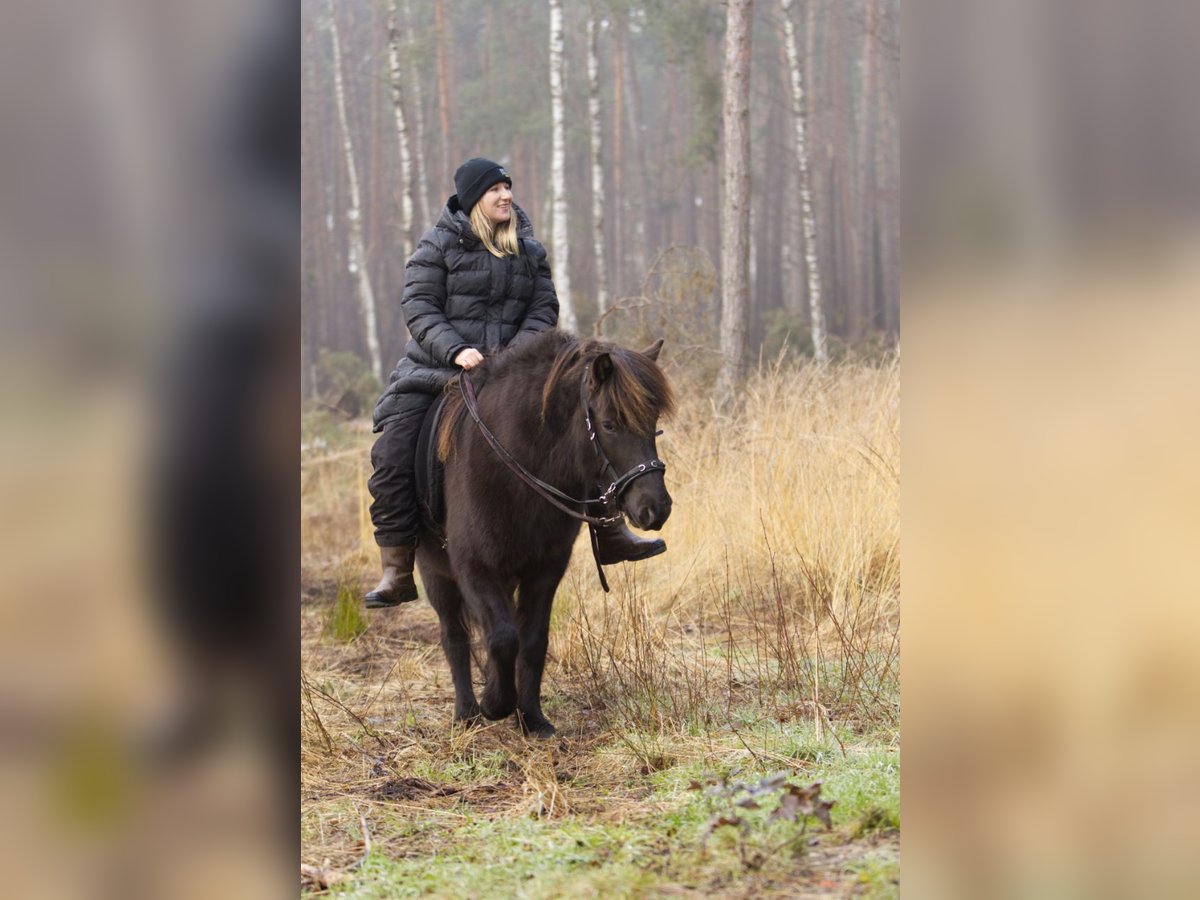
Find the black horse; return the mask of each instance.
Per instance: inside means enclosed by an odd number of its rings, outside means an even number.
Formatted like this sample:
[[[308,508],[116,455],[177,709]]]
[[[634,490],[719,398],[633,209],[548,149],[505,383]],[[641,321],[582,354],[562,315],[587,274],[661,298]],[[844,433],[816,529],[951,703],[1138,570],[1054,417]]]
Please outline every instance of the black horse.
[[[574,499],[596,498],[608,491],[608,516],[620,509],[638,528],[659,530],[668,518],[672,504],[656,449],[657,420],[675,410],[671,386],[656,362],[662,341],[639,353],[608,342],[578,339],[560,331],[549,331],[484,363],[469,374],[472,385],[454,385],[438,433],[438,453],[444,464],[445,520],[443,534],[423,533],[416,556],[424,587],[441,623],[441,640],[455,686],[455,720],[501,719],[515,712],[525,732],[546,738],[556,731],[541,711],[540,695],[552,603],[582,524],[578,514],[602,508],[549,499],[529,482],[539,480]],[[485,689],[478,703],[471,683],[469,626],[481,630],[488,653]]]

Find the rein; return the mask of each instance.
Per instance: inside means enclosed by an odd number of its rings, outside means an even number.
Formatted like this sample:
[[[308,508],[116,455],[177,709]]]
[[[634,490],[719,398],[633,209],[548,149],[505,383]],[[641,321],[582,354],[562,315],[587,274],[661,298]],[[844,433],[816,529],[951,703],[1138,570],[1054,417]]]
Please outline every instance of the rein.
[[[536,493],[558,509],[571,517],[590,524],[592,546],[602,587],[606,592],[610,589],[599,563],[597,528],[614,525],[624,520],[624,515],[619,509],[614,517],[592,516],[565,505],[570,504],[586,507],[595,502],[606,508],[613,503],[634,480],[653,471],[664,471],[667,465],[658,457],[639,464],[620,476],[604,452],[595,434],[586,386],[586,373],[581,381],[580,394],[589,440],[602,465],[602,470],[613,480],[599,497],[580,499],[574,498],[535,476],[517,461],[486,426],[479,415],[474,387],[468,373],[465,369],[459,374],[465,406],[486,441],[510,470]]]
[[[601,447],[592,424],[592,407],[588,401],[587,373],[580,381],[580,403],[583,408],[583,419],[588,429],[588,440],[600,461],[602,469],[612,481],[601,495],[593,499],[577,499],[542,480],[517,461],[484,423],[479,414],[479,407],[475,400],[475,386],[465,369],[458,378],[462,386],[463,404],[486,441],[510,470],[544,500],[570,517],[587,523],[592,541],[592,555],[596,564],[596,573],[600,578],[600,586],[608,594],[608,581],[600,564],[600,539],[597,529],[616,524],[624,519],[625,513],[617,509],[617,516],[590,516],[585,512],[578,511],[565,504],[587,507],[591,503],[598,503],[605,509],[636,479],[651,472],[662,472],[668,465],[658,458],[640,463],[623,475],[617,475],[617,469]]]
[[[479,415],[474,387],[465,369],[459,376],[463,389],[464,405],[487,442],[511,471],[538,494],[561,511],[588,524],[603,526],[615,524],[623,520],[622,512],[612,517],[595,517],[580,512],[565,505],[567,503],[579,505],[602,502],[601,498],[589,499],[574,498],[535,476],[517,461],[486,426]]]

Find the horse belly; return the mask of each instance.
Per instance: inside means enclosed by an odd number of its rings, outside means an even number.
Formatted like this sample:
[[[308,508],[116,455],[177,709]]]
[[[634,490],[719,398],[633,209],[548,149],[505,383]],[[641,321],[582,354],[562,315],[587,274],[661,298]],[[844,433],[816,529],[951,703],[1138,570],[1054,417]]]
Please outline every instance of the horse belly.
[[[578,523],[567,520],[566,526],[561,522],[549,524],[541,517],[529,514],[527,509],[515,508],[505,514],[482,520],[474,517],[449,515],[447,527],[447,556],[449,565],[458,572],[466,568],[487,570],[502,578],[519,578],[531,572],[550,567],[564,566],[570,555],[578,530]]]

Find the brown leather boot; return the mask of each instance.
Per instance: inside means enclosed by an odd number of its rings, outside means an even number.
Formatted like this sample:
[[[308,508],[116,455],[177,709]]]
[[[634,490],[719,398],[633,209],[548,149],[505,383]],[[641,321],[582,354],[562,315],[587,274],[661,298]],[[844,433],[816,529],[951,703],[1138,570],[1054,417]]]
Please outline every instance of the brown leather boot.
[[[666,551],[666,543],[661,539],[646,539],[640,538],[631,532],[622,520],[609,526],[597,526],[598,559],[601,565],[609,565],[624,561],[638,561],[658,555]]]
[[[370,609],[387,608],[418,599],[418,593],[413,576],[413,572],[416,548],[415,544],[406,546],[380,547],[383,570],[383,576],[376,588],[365,596],[365,608]]]

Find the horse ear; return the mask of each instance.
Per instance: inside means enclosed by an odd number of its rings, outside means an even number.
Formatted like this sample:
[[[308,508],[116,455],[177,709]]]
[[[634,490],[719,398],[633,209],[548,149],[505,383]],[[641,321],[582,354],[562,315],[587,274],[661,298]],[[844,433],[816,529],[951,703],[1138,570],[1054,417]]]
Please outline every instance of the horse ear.
[[[656,362],[664,342],[663,338],[659,338],[653,345],[642,351],[642,354]]]
[[[613,365],[610,353],[605,352],[597,355],[590,365],[591,379],[593,385],[597,386],[605,381],[611,376],[613,369]]]

